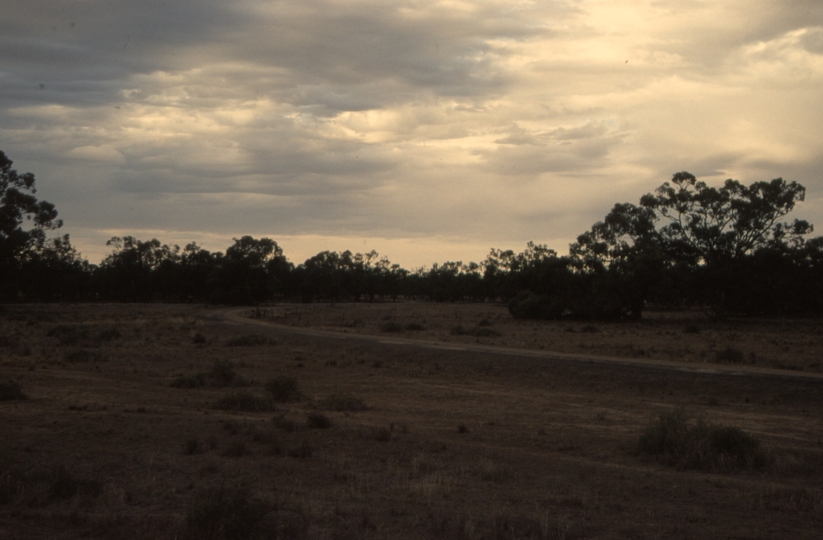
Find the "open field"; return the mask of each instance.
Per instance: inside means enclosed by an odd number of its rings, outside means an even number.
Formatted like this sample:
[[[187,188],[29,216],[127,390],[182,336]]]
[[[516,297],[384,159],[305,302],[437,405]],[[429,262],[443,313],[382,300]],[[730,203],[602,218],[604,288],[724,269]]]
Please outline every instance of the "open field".
[[[328,306],[316,304],[280,306],[261,310],[261,318],[282,324],[313,327],[361,334],[391,334],[418,339],[465,343],[479,343],[496,346],[631,358],[648,358],[700,364],[737,364],[798,371],[823,372],[823,320],[751,320],[711,321],[698,312],[647,312],[642,322],[516,321],[502,305],[478,303],[439,304],[426,302],[406,303],[359,303]]]
[[[0,530],[0,538],[321,538],[325,539],[462,538],[469,539],[572,538],[818,538],[823,524],[823,385],[818,378],[699,374],[630,366],[542,359],[295,334],[260,321],[427,340],[547,349],[564,352],[788,369],[795,375],[820,373],[821,325],[816,321],[710,323],[700,318],[660,316],[639,324],[525,323],[512,320],[501,305],[409,304],[274,307],[253,324],[238,322],[224,311],[189,306],[131,305],[8,306],[0,309]],[[684,424],[690,431],[731,434],[737,443],[713,454],[714,442],[691,453],[654,455],[648,442],[665,424],[653,424],[659,414],[674,423],[683,413],[705,422]],[[710,430],[725,425],[742,430]]]

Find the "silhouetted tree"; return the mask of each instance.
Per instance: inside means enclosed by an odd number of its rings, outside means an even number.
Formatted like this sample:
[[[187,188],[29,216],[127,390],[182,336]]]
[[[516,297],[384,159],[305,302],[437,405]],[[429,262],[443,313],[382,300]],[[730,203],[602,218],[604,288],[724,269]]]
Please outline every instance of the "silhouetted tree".
[[[615,205],[603,221],[595,224],[590,231],[580,235],[575,243],[570,246],[570,253],[579,271],[586,275],[586,294],[577,300],[587,306],[578,305],[577,311],[584,311],[597,318],[641,317],[644,304],[649,292],[662,277],[668,262],[661,236],[655,225],[657,217],[653,209],[625,203]]]
[[[180,257],[180,300],[186,302],[208,302],[211,297],[213,288],[217,287],[219,278],[218,273],[223,257],[222,252],[212,253],[198,246],[194,241],[185,246]]]
[[[275,241],[268,238],[256,239],[250,236],[244,236],[239,239],[234,238],[234,244],[228,248],[219,268],[217,286],[214,292],[213,301],[220,303],[254,304],[269,300],[273,296],[276,283],[272,281],[270,271],[277,272],[282,280],[282,272],[290,269],[288,261],[284,257],[282,250]]]
[[[20,282],[20,290],[25,300],[50,302],[92,300],[93,292],[91,277],[94,269],[76,250],[71,244],[69,234],[58,237],[49,239],[43,243],[25,252],[22,258]]]
[[[570,269],[570,258],[559,257],[555,251],[544,245],[529,242],[525,250],[516,254],[512,251],[492,250],[483,264],[485,268],[484,280],[488,281],[487,291],[495,291],[489,298],[501,298],[508,301],[509,311],[517,318],[557,319],[570,314],[572,292],[574,288],[574,277]]]
[[[805,187],[795,182],[788,183],[781,178],[766,182],[757,182],[747,186],[729,178],[721,188],[710,187],[686,171],[673,174],[672,180],[661,185],[654,194],[647,194],[641,198],[641,205],[669,223],[659,230],[662,245],[671,255],[684,259],[691,259],[704,266],[705,286],[711,293],[710,302],[715,313],[723,317],[727,311],[727,299],[737,268],[743,259],[759,249],[789,242],[811,232],[813,228],[808,222],[796,219],[791,223],[781,221],[805,196]]]
[[[416,279],[417,294],[421,294],[431,300],[439,302],[453,302],[467,299],[478,300],[483,299],[484,291],[480,267],[477,263],[464,264],[460,261],[454,262],[434,263],[429,270],[420,270]]]
[[[179,259],[179,247],[165,245],[155,238],[144,242],[130,236],[114,237],[107,241],[107,245],[115,248],[102,262],[97,271],[97,280],[102,299],[124,302],[151,302],[155,296],[162,299],[164,289],[168,292],[171,286],[159,287],[155,279],[155,273],[167,261],[174,265]]]
[[[19,291],[21,264],[26,254],[32,250],[42,248],[46,240],[46,232],[62,227],[62,221],[57,219],[57,211],[54,205],[45,201],[38,201],[36,197],[35,178],[32,173],[19,174],[12,168],[13,162],[0,150],[0,297],[7,300],[16,298]]]

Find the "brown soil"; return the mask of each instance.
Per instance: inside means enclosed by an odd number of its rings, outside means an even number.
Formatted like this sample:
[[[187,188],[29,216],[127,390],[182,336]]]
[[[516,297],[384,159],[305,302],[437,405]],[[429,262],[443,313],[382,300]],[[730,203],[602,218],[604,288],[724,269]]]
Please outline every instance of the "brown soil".
[[[0,309],[0,384],[16,383],[28,399],[0,401],[0,538],[197,538],[215,518],[219,538],[507,538],[818,538],[823,526],[823,397],[820,380],[673,372],[648,367],[532,358],[345,339],[352,333],[607,355],[701,362],[735,362],[819,373],[820,323],[815,321],[711,323],[701,318],[662,317],[638,324],[524,323],[512,320],[501,306],[408,304],[274,307],[264,315],[287,324],[337,329],[344,338],[299,335],[278,327],[236,322],[222,310],[154,305],[11,306]],[[751,470],[680,469],[637,451],[639,437],[658,414],[677,408],[710,423],[736,427],[758,438],[769,463]],[[264,384],[278,375],[295,379],[304,397],[299,401],[270,404]],[[221,398],[243,392],[259,398],[250,406],[274,409],[245,412],[214,408]],[[229,360],[239,380],[214,375]],[[230,517],[258,527],[232,530]],[[211,508],[219,486],[231,495]],[[490,336],[472,335],[474,328],[491,329]],[[323,417],[332,422],[328,429],[315,429]]]
[[[737,364],[796,371],[823,372],[821,357],[823,350],[823,321],[810,319],[790,320],[765,320],[749,319],[712,321],[699,312],[662,312],[648,311],[641,322],[516,321],[502,304],[465,303],[443,304],[410,302],[406,303],[367,303],[330,305],[285,305],[261,309],[262,318],[287,325],[315,327],[364,334],[391,334],[418,339],[482,344],[506,347],[631,358],[645,358],[703,364]]]

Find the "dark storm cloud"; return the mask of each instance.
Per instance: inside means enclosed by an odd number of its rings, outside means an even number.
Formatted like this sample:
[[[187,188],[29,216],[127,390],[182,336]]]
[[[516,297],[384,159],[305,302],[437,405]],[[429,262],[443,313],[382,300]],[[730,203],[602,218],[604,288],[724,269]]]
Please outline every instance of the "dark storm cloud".
[[[134,74],[181,67],[179,49],[198,48],[214,42],[227,27],[241,24],[242,17],[225,3],[205,0],[173,1],[65,1],[33,0],[4,7],[0,33],[0,70],[12,74],[21,87],[45,85],[49,87],[82,83],[86,84],[125,81]],[[68,92],[56,101],[71,100],[80,92]]]
[[[11,97],[18,103],[50,101],[86,101],[90,92],[114,102],[117,87],[109,82],[127,83],[131,76],[162,71],[178,71],[211,64],[232,64],[227,69],[250,89],[270,94],[299,106],[318,105],[333,111],[371,108],[411,98],[411,92],[421,88],[442,96],[478,95],[506,86],[506,77],[495,65],[496,58],[507,55],[504,46],[490,44],[495,40],[522,40],[548,32],[544,27],[526,25],[516,9],[484,8],[463,16],[424,7],[411,14],[400,4],[377,2],[368,5],[315,1],[297,3],[275,2],[152,1],[62,2],[36,0],[5,9],[0,36],[0,68],[10,79]],[[30,93],[42,83],[49,90],[60,90],[60,95]],[[377,84],[376,90],[363,92],[367,84]]]

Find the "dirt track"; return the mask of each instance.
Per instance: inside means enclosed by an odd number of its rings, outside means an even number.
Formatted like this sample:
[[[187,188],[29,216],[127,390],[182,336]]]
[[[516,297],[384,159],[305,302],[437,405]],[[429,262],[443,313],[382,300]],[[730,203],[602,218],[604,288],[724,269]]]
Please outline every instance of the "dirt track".
[[[693,364],[649,358],[628,358],[590,354],[579,354],[478,344],[460,344],[435,340],[415,339],[378,335],[326,330],[318,328],[294,326],[250,318],[243,314],[248,314],[250,308],[238,309],[234,308],[208,312],[208,320],[218,321],[238,325],[262,326],[302,336],[318,337],[354,341],[365,341],[389,345],[460,352],[472,352],[505,356],[543,359],[551,361],[576,362],[629,366],[666,371],[676,371],[692,373],[792,379],[807,379],[823,381],[823,373],[783,370],[743,365],[721,365]]]

